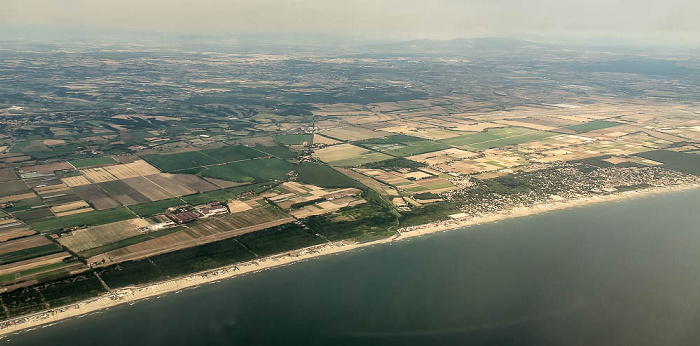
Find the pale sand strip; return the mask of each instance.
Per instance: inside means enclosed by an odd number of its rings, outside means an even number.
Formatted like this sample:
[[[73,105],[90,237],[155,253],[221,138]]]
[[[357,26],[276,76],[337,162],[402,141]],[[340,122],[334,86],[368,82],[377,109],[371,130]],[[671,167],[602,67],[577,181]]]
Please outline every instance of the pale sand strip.
[[[532,215],[557,210],[631,198],[648,196],[655,194],[700,188],[700,184],[691,184],[665,187],[656,187],[601,196],[591,196],[578,199],[539,204],[529,207],[516,208],[511,210],[457,220],[447,220],[424,225],[404,228],[399,230],[400,234],[393,237],[360,244],[342,241],[314,246],[203,272],[197,273],[174,279],[141,286],[128,287],[110,292],[89,300],[66,306],[11,319],[0,323],[0,336],[30,328],[59,321],[67,318],[79,316],[122,304],[129,303],[184,289],[196,287],[203,284],[216,282],[220,280],[289,264],[308,259],[394,241],[412,238],[417,236],[517,217]]]

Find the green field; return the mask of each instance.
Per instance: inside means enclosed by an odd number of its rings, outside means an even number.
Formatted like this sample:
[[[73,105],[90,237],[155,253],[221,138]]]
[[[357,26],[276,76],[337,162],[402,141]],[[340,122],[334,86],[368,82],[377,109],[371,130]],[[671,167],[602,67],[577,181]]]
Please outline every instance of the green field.
[[[256,159],[239,162],[232,162],[225,165],[207,167],[209,168],[202,173],[202,176],[232,181],[243,182],[247,182],[271,180],[286,180],[289,172],[295,168],[295,165],[284,160],[276,158],[266,158],[262,159]]]
[[[566,126],[565,128],[575,131],[577,133],[583,133],[601,129],[618,126],[623,124],[618,122],[602,120],[597,120],[581,124]]]
[[[62,248],[58,245],[53,243],[25,249],[24,249],[3,254],[0,255],[0,265],[29,259],[37,257],[51,254],[62,251]]]
[[[39,206],[43,204],[43,202],[41,198],[35,197],[37,198],[32,198],[21,200],[22,201],[12,202],[13,206],[3,209],[7,212],[12,212],[24,210],[34,207]]]
[[[148,216],[165,212],[168,208],[173,207],[185,204],[178,197],[169,199],[151,202],[138,204],[129,206],[128,208],[141,217]]]
[[[255,150],[256,149],[279,158],[285,159],[289,159],[297,157],[298,155],[297,153],[285,147],[277,145],[263,145],[259,144],[255,146]]]
[[[104,156],[106,157],[90,158],[82,159],[71,161],[70,162],[74,167],[79,168],[95,166],[113,164],[117,162],[110,156]]]
[[[383,138],[376,138],[355,142],[353,144],[373,150],[382,152],[392,156],[399,157],[415,155],[446,149],[450,147],[446,144],[425,139],[406,135],[393,135]]]
[[[326,165],[309,162],[301,162],[297,168],[299,182],[305,183],[328,188],[351,187],[357,187],[359,184],[354,180]]]
[[[28,141],[20,141],[10,148],[8,152],[11,153],[20,153],[31,143]]]
[[[687,153],[677,152],[666,150],[655,150],[634,154],[637,156],[663,163],[664,167],[682,172],[696,175],[700,175],[700,155]]]
[[[153,239],[186,229],[183,227],[172,227],[174,228],[169,228],[158,231],[151,232],[128,238],[106,245],[79,252],[79,256],[84,258],[88,258],[96,255],[128,246],[152,239]]]
[[[275,137],[274,140],[284,145],[302,145],[304,142],[311,143],[314,135],[308,134],[289,134],[285,135],[280,135]]]
[[[141,157],[164,172],[171,172],[203,166],[216,164],[221,162],[198,151],[189,151],[191,152],[186,152],[171,154],[160,154],[144,155]]]
[[[50,232],[59,231],[64,228],[76,226],[81,226],[85,225],[89,226],[93,226],[115,222],[134,218],[134,213],[124,207],[117,207],[117,208],[102,210],[98,210],[57,218],[33,222],[29,222],[29,225],[36,230],[40,232]]]
[[[28,223],[43,219],[50,218],[54,215],[48,207],[40,207],[31,209],[23,210],[12,213],[13,216],[18,219]]]
[[[251,191],[257,193],[267,189],[275,184],[269,183],[255,183],[223,189],[189,195],[181,197],[183,200],[192,205],[197,205],[217,201],[224,201],[238,198],[242,194]]]
[[[293,223],[268,229],[246,234],[237,237],[238,240],[256,254],[261,256],[265,256],[319,244],[326,242],[323,238],[317,236],[310,231],[296,224]]]
[[[232,145],[216,149],[204,150],[200,152],[221,162],[228,162],[237,161],[261,157],[266,155],[256,150],[242,145]]]
[[[377,162],[369,163],[363,165],[364,168],[379,169],[387,169],[410,168],[416,169],[427,166],[424,163],[410,160],[405,158],[396,158]]]
[[[328,163],[334,166],[345,167],[349,167],[358,166],[381,161],[387,160],[392,158],[392,156],[383,153],[366,150],[366,151],[355,155],[345,159],[330,161]]]
[[[386,153],[390,155],[399,157],[415,155],[446,149],[450,147],[450,146],[443,143],[436,142],[428,140],[424,140],[422,141],[412,142],[406,143],[405,147],[384,151]]]
[[[450,138],[439,141],[449,145],[471,149],[488,149],[520,144],[542,139],[555,135],[554,133],[533,130],[524,128],[514,127],[491,129],[487,131]]]
[[[19,276],[25,276],[43,272],[54,272],[58,269],[62,269],[79,263],[81,262],[74,261],[72,262],[61,262],[47,265],[19,272]]]

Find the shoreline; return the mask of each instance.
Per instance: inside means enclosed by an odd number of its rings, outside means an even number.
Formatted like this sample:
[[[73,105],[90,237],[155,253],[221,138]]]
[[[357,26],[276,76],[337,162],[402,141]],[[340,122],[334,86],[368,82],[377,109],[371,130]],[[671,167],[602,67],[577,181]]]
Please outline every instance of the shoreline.
[[[593,205],[605,202],[618,201],[672,192],[678,192],[700,188],[700,183],[647,188],[639,190],[612,193],[607,195],[594,195],[568,200],[554,200],[471,217],[438,221],[422,225],[406,227],[397,230],[398,234],[394,236],[364,243],[355,243],[348,241],[340,241],[318,245],[231,265],[144,285],[124,287],[95,297],[68,305],[13,318],[0,322],[0,340],[9,334],[36,328],[71,318],[80,317],[123,304],[129,304],[170,293],[192,288],[245,274],[257,272],[331,254],[343,252],[378,244],[384,244],[434,233],[526,216],[541,214],[552,211]]]

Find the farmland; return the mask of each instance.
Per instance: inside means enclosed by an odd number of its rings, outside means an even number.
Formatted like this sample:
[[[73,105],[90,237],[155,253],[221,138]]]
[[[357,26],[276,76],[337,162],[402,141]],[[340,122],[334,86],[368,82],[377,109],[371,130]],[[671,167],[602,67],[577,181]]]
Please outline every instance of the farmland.
[[[87,167],[96,166],[107,165],[117,163],[113,158],[109,156],[104,156],[106,157],[89,158],[70,161],[71,164],[76,168],[83,168]]]
[[[618,122],[601,120],[591,121],[586,123],[574,125],[567,126],[566,128],[574,131],[577,133],[584,133],[601,129],[618,126],[623,124]]]
[[[168,199],[157,201],[139,204],[129,206],[129,208],[136,214],[142,217],[156,214],[165,212],[169,208],[184,204],[183,201],[178,198],[171,198],[173,199]]]
[[[479,42],[443,43],[426,49],[426,42],[413,42],[410,47],[352,47],[352,54],[325,56],[326,49],[303,50],[291,46],[272,55],[249,53],[261,47],[220,51],[218,45],[183,47],[175,45],[148,50],[126,44],[111,47],[65,43],[27,48],[8,41],[8,59],[0,59],[0,70],[11,72],[0,83],[0,242],[0,286],[5,289],[0,314],[15,315],[105,291],[83,262],[88,262],[113,287],[165,278],[316,244],[347,239],[361,242],[396,235],[396,229],[464,214],[469,217],[527,207],[555,199],[586,198],[650,186],[675,186],[699,181],[700,125],[697,115],[697,62],[691,57],[639,57],[684,67],[671,77],[644,73],[599,71],[580,74],[582,66],[610,59],[624,60],[636,54],[578,50],[534,43],[481,50]],[[38,243],[23,246],[24,238]]]
[[[238,182],[247,182],[271,180],[284,180],[288,178],[288,173],[294,169],[295,165],[284,160],[276,158],[265,158],[261,159],[257,159],[241,162],[233,162],[223,165],[210,167],[201,174],[204,176],[219,179],[228,180]]]
[[[291,134],[287,135],[281,135],[275,137],[275,141],[285,145],[301,145],[305,143],[311,143],[313,135],[305,134]]]
[[[190,204],[194,205],[207,203],[217,201],[224,201],[238,198],[242,194],[251,192],[256,193],[261,192],[273,185],[269,183],[254,183],[235,187],[218,190],[196,194],[181,197],[183,200]]]
[[[404,135],[392,135],[385,138],[377,138],[356,142],[354,144],[373,150],[382,152],[394,156],[401,156],[399,157],[421,154],[428,152],[436,151],[449,148],[449,146],[445,144],[416,137]]]
[[[180,153],[159,155],[161,154],[144,155],[143,158],[147,161],[165,172],[172,172],[220,163],[219,161],[198,151],[189,151]]]
[[[549,137],[555,134],[546,132],[536,131],[523,128],[512,127],[504,128],[492,129],[482,132],[455,137],[443,140],[440,142],[454,146],[470,149],[484,149],[495,148],[524,143]]]
[[[392,158],[389,155],[372,151],[356,146],[349,144],[340,144],[323,148],[315,151],[314,156],[327,163],[337,166],[354,166],[388,159]]]
[[[99,210],[58,218],[39,221],[28,222],[33,229],[42,232],[55,232],[67,227],[87,225],[100,225],[125,220],[134,217],[134,213],[124,207],[118,207],[118,208],[103,210]]]

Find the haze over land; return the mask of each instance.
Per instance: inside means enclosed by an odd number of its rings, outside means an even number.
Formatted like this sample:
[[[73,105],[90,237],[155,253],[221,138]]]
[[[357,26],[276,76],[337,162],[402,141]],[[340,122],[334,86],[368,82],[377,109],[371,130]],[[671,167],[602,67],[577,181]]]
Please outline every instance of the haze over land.
[[[635,43],[673,43],[697,45],[700,35],[700,24],[697,20],[700,4],[692,0],[661,1],[647,0],[621,0],[617,1],[595,0],[584,2],[545,0],[497,0],[459,1],[449,0],[427,1],[312,0],[300,1],[268,0],[257,1],[247,0],[228,1],[224,0],[151,0],[147,1],[131,0],[118,1],[100,0],[1,0],[0,5],[0,24],[23,28],[35,26],[57,28],[67,27],[87,31],[95,28],[130,29],[176,33],[219,35],[224,36],[257,33],[294,33],[336,35],[373,40],[448,39],[460,37],[528,35],[542,35],[564,42],[572,37],[585,37],[599,43],[621,38]]]

